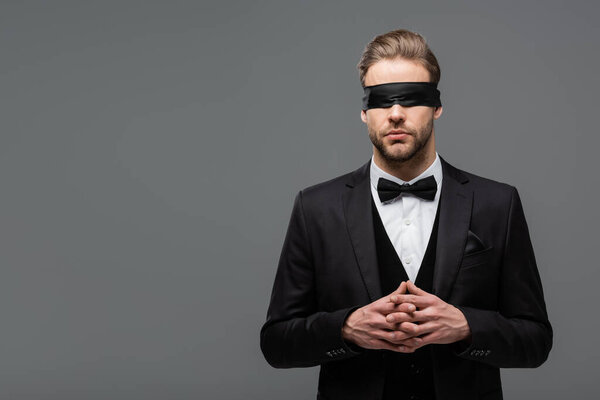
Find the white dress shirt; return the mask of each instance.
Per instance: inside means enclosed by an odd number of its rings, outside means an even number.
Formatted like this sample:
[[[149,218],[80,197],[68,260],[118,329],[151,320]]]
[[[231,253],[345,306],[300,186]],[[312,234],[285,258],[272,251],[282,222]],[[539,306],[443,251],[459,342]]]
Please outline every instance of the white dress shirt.
[[[436,157],[433,163],[421,174],[408,182],[389,174],[378,167],[372,156],[370,171],[370,176],[372,196],[387,234],[411,281],[415,281],[424,256],[433,227],[440,198],[443,174],[440,160],[436,151]],[[379,198],[377,190],[377,185],[379,178],[385,178],[401,185],[405,183],[412,184],[417,181],[433,175],[437,184],[437,191],[433,201],[424,200],[409,193],[403,193],[395,199],[382,203]]]

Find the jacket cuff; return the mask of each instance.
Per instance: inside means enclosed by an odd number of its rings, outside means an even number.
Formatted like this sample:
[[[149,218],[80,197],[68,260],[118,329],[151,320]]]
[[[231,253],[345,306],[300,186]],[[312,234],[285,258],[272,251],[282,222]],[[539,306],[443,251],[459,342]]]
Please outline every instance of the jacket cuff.
[[[350,314],[359,308],[359,306],[344,309],[333,312],[327,322],[328,328],[324,331],[328,332],[328,337],[326,337],[324,342],[328,346],[325,350],[325,354],[329,359],[334,360],[348,358],[362,353],[364,349],[352,343],[345,341],[342,336],[342,329],[346,320]]]
[[[482,311],[470,307],[456,306],[464,315],[471,331],[470,341],[465,340],[453,343],[451,347],[455,355],[467,359],[478,361],[482,361],[492,353],[492,351],[486,343],[484,331],[480,322],[479,313]]]

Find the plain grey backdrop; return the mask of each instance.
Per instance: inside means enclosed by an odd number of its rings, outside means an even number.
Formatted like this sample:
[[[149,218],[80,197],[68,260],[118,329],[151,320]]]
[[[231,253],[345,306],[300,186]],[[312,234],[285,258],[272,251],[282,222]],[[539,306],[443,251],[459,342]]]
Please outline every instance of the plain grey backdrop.
[[[419,1],[341,1],[337,2],[281,1],[4,1],[0,2],[0,399],[314,399],[318,368],[273,370],[260,354],[259,337],[294,196],[302,188],[353,170],[368,160],[372,151],[359,111],[362,94],[355,65],[366,43],[378,34],[400,27],[415,30],[427,38],[441,65],[444,114],[436,123],[437,150],[452,164],[471,172],[514,185],[520,191],[556,336],[549,360],[539,369],[502,370],[506,398],[595,399],[600,350],[598,346],[598,230],[597,125],[600,60],[598,6],[585,1]]]

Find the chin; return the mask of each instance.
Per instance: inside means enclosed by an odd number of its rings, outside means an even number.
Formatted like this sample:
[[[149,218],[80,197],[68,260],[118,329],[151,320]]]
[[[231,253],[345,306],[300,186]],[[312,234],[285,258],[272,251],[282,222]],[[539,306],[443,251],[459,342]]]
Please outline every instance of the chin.
[[[413,157],[407,158],[407,154],[403,153],[398,154],[396,153],[388,153],[382,157],[389,162],[403,162],[407,161]]]
[[[398,158],[403,158],[412,153],[412,149],[404,148],[400,149],[388,148],[386,152],[386,154],[390,155],[391,157]]]

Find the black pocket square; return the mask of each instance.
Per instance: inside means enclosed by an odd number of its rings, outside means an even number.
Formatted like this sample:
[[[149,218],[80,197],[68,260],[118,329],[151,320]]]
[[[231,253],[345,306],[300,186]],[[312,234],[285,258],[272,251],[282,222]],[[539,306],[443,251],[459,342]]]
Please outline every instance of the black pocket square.
[[[464,252],[465,255],[468,254],[483,250],[486,248],[482,241],[481,240],[475,233],[470,230],[469,230],[466,244]]]

